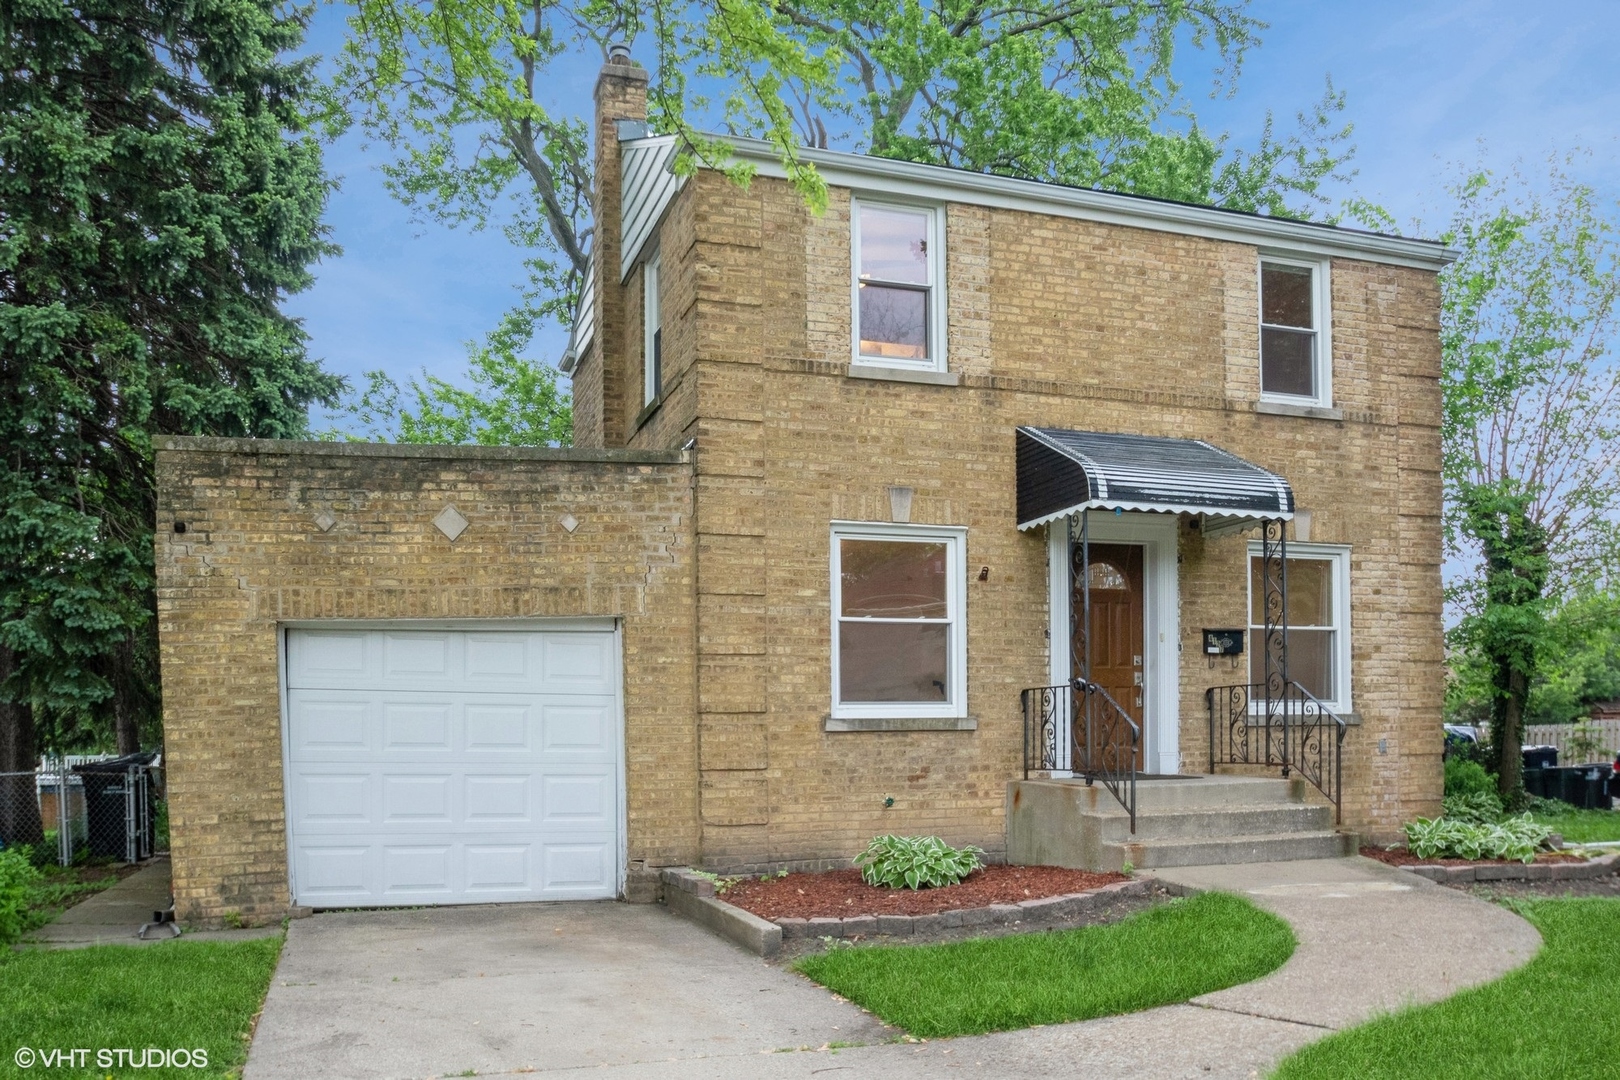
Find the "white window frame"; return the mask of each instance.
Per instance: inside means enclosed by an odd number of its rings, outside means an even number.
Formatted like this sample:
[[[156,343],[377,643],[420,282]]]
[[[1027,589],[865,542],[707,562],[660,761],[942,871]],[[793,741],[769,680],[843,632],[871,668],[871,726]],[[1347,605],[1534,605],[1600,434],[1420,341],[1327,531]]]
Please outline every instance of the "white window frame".
[[[1263,342],[1263,330],[1274,325],[1263,322],[1263,267],[1268,264],[1312,271],[1312,290],[1315,321],[1314,334],[1313,379],[1317,392],[1314,396],[1272,393],[1264,391],[1263,358],[1263,344],[1256,350],[1260,365],[1257,369],[1257,381],[1260,387],[1260,401],[1325,408],[1332,406],[1331,269],[1330,260],[1285,254],[1273,254],[1262,251],[1256,264],[1257,302],[1257,343]],[[1302,328],[1278,326],[1279,329],[1297,330]]]
[[[830,530],[830,617],[831,718],[838,719],[896,719],[963,718],[967,717],[966,544],[967,528],[888,523],[834,521]],[[943,702],[841,702],[839,627],[841,622],[841,586],[840,541],[846,539],[946,543],[949,698]]]
[[[662,396],[662,357],[660,348],[659,363],[655,365],[655,345],[663,344],[655,341],[655,336],[661,329],[661,270],[660,251],[655,249],[644,261],[642,279],[643,293],[643,372],[644,406],[648,406]]]
[[[1316,559],[1333,563],[1333,599],[1336,615],[1334,661],[1336,699],[1322,701],[1323,705],[1342,716],[1352,711],[1351,624],[1351,559],[1349,546],[1311,543],[1288,543],[1286,552],[1289,559]],[[1250,652],[1264,648],[1264,642],[1258,635],[1262,633],[1252,622],[1254,606],[1252,561],[1263,556],[1263,544],[1259,541],[1250,541],[1247,548],[1248,558],[1244,566],[1246,589],[1245,624]],[[1257,711],[1263,706],[1251,700],[1250,711]]]
[[[944,372],[948,371],[946,353],[947,323],[945,281],[945,217],[943,208],[937,205],[855,197],[851,201],[851,329],[852,364],[865,367]],[[868,207],[926,214],[928,218],[928,312],[927,317],[928,357],[921,360],[866,355],[861,352],[859,291],[860,287],[860,209]]]

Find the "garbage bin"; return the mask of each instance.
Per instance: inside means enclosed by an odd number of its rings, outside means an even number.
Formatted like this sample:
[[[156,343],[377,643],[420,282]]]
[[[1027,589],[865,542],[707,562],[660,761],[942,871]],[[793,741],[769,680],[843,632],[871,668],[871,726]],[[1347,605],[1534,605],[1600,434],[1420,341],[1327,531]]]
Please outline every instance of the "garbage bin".
[[[132,839],[136,859],[152,852],[152,830],[156,807],[155,785],[143,781],[146,768],[157,758],[157,752],[145,752],[102,761],[88,762],[73,767],[73,772],[82,778],[86,808],[89,855],[93,858],[128,860]],[[135,781],[137,802],[133,822],[130,818],[130,782]],[[131,768],[138,771],[132,778]]]
[[[1558,765],[1558,751],[1556,747],[1549,745],[1522,746],[1522,768],[1527,770],[1532,768],[1543,769],[1551,768]]]
[[[1547,770],[1540,767],[1525,767],[1522,772],[1522,781],[1525,791],[1530,796],[1547,798],[1545,778]]]

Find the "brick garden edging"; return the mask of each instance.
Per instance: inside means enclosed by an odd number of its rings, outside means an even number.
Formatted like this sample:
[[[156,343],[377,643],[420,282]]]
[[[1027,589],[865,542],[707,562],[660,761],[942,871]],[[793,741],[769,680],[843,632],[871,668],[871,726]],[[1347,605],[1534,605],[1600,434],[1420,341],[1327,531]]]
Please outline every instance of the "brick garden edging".
[[[950,928],[1031,923],[1033,928],[1088,912],[1120,895],[1143,895],[1150,889],[1151,880],[1133,879],[1078,893],[922,915],[857,915],[845,918],[781,918],[771,922],[717,898],[714,883],[686,868],[666,868],[662,872],[665,905],[763,957],[776,954],[783,940],[826,937],[841,938],[875,935],[906,937]]]
[[[1454,866],[1439,864],[1423,864],[1405,865],[1397,868],[1437,882],[1450,883],[1481,881],[1556,881],[1595,879],[1616,872],[1620,860],[1620,852],[1579,863],[1485,864]]]

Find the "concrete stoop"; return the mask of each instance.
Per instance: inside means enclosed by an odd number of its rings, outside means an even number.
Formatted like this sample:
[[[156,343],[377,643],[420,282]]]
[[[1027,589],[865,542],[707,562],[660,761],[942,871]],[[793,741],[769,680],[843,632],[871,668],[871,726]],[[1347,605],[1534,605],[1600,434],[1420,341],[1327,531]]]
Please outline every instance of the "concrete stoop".
[[[1223,776],[1138,780],[1136,831],[1131,833],[1129,816],[1104,786],[1073,778],[1010,781],[1007,796],[1008,862],[1098,870],[1248,863],[1330,858],[1353,854],[1357,848],[1355,835],[1334,831],[1332,808],[1323,803],[1308,801],[1304,780]]]

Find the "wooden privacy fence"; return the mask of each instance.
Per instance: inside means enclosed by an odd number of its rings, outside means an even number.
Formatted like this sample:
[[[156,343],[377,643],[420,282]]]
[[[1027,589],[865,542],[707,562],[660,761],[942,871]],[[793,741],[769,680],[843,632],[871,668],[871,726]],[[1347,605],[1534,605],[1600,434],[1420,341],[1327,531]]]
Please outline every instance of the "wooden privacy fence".
[[[1560,765],[1587,763],[1568,760],[1567,747],[1574,728],[1572,724],[1554,725],[1527,725],[1524,737],[1524,745],[1550,745],[1558,748]],[[1589,725],[1602,751],[1593,760],[1613,761],[1616,752],[1620,747],[1620,717],[1590,721]]]

